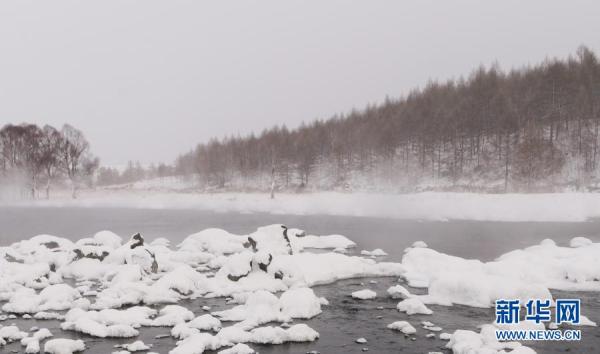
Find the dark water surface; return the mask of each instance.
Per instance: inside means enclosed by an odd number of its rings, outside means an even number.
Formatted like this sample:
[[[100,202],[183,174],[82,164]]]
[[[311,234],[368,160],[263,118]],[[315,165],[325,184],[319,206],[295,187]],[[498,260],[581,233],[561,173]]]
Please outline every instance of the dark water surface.
[[[332,216],[301,216],[258,214],[218,213],[188,210],[155,210],[100,208],[28,208],[0,207],[0,246],[43,233],[75,239],[92,235],[97,231],[108,229],[124,237],[139,231],[150,240],[157,237],[168,237],[174,245],[190,234],[209,227],[217,227],[241,234],[252,232],[259,226],[275,223],[282,223],[303,229],[314,234],[343,234],[358,243],[357,250],[381,248],[390,254],[385,260],[400,261],[403,249],[418,240],[423,240],[433,249],[462,257],[490,260],[505,252],[538,243],[548,237],[565,246],[573,236],[585,236],[595,241],[600,241],[600,221],[596,220],[582,223],[492,222],[459,221],[439,222]],[[446,352],[444,340],[425,338],[430,332],[420,327],[420,321],[430,321],[443,328],[443,332],[451,333],[457,329],[477,330],[478,325],[492,322],[494,318],[493,309],[481,309],[455,305],[451,307],[429,306],[435,312],[431,316],[419,315],[408,316],[395,310],[398,301],[382,296],[369,301],[358,301],[347,296],[353,291],[368,287],[383,295],[388,287],[399,282],[396,278],[346,280],[329,285],[313,287],[316,293],[327,298],[330,303],[318,317],[304,322],[319,332],[321,336],[317,342],[271,346],[250,345],[261,353],[305,353],[313,350],[322,353],[360,353],[362,348],[369,348],[370,353],[411,353]],[[154,344],[153,351],[166,354],[176,344],[172,338],[154,339],[156,335],[169,334],[170,328],[142,328],[140,337],[122,340],[106,340],[70,332],[61,332],[58,321],[43,321],[16,319],[4,321],[2,325],[16,323],[23,331],[35,326],[49,328],[56,337],[82,338],[89,348],[86,353],[102,354],[111,353],[115,344],[132,342],[140,338],[147,344]],[[540,353],[596,353],[600,351],[600,330],[595,327],[581,327],[584,339],[580,342],[550,342],[526,343]],[[553,292],[555,296],[582,298],[582,312],[593,321],[600,323],[600,294],[585,292]],[[214,310],[225,309],[224,299],[200,299],[181,303],[200,315],[202,305],[209,305]],[[397,320],[407,320],[417,328],[417,335],[406,337],[400,333],[386,329],[386,325]],[[17,342],[0,348],[0,352],[22,352],[23,348]],[[367,344],[355,344],[354,339],[365,336]],[[409,289],[414,293],[423,293],[422,289]]]

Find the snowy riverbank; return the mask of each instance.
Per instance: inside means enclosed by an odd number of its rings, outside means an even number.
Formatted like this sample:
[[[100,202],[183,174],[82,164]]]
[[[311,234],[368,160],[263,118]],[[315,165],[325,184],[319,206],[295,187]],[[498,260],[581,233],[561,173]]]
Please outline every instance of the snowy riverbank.
[[[261,213],[299,215],[341,215],[423,220],[477,220],[500,221],[554,221],[579,222],[600,217],[600,194],[594,193],[505,194],[445,193],[385,194],[343,193],[332,192],[297,194],[278,194],[275,199],[270,199],[267,194],[243,193],[217,193],[211,194],[164,192],[137,190],[108,190],[101,189],[93,191],[81,191],[79,198],[75,200],[69,198],[67,193],[61,194],[51,200],[0,202],[0,205],[37,206],[117,207],[159,209],[195,209],[222,212]]]

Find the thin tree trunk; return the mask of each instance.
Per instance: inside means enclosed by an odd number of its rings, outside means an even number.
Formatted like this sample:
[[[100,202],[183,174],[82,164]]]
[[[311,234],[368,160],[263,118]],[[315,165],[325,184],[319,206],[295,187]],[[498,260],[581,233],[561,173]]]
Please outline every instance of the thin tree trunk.
[[[273,199],[275,198],[275,167],[272,167],[271,182],[271,187],[270,198]]]
[[[32,184],[31,195],[32,199],[36,199],[36,190],[37,188],[36,183],[37,185],[36,177],[34,174],[32,177]]]
[[[510,145],[510,139],[509,141],[510,135],[511,134],[507,133],[506,140],[505,164],[504,185],[504,192],[506,193],[508,190],[508,185],[509,169],[509,165]]]

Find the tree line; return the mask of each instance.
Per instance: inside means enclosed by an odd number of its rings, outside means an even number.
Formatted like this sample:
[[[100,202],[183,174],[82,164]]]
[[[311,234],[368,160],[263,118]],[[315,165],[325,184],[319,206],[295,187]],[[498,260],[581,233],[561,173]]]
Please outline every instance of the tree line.
[[[293,130],[279,125],[256,135],[228,137],[199,144],[195,149],[178,157],[174,164],[176,175],[196,176],[204,189],[269,189],[273,180],[279,189],[379,189],[405,191],[434,189],[441,190],[534,191],[573,188],[593,188],[597,182],[600,111],[600,65],[594,52],[583,46],[575,54],[565,59],[548,59],[538,65],[505,71],[494,65],[488,68],[480,67],[468,77],[439,82],[433,81],[399,99],[387,99],[382,103],[299,126]]]
[[[89,144],[82,132],[70,125],[66,124],[59,130],[49,125],[41,127],[34,124],[23,123],[19,125],[7,124],[0,131],[0,185],[9,186],[21,189],[25,186],[28,196],[35,199],[39,197],[39,187],[43,185],[45,189],[45,197],[50,199],[50,191],[53,183],[60,183],[69,182],[74,198],[80,184],[91,184],[95,171],[99,165],[99,159],[91,154]]]
[[[114,167],[104,166],[100,167],[97,173],[97,179],[96,181],[98,186],[104,186],[126,184],[146,179],[167,177],[175,175],[175,172],[173,166],[163,163],[155,164],[145,167],[138,161],[135,162],[129,161],[123,171]]]

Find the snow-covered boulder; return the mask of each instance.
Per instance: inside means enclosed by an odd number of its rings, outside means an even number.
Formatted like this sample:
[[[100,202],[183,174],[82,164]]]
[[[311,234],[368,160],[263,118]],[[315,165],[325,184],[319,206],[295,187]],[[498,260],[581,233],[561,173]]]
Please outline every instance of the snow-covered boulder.
[[[589,239],[585,237],[575,237],[571,239],[569,243],[569,246],[575,248],[582,247],[586,247],[592,245],[592,241]]]
[[[418,314],[422,314],[429,315],[433,313],[420,299],[416,297],[412,297],[404,300],[398,303],[397,308],[400,312],[405,312],[409,315]]]
[[[369,289],[365,289],[353,292],[352,292],[351,296],[356,299],[363,300],[367,300],[376,298],[377,294],[373,291]]]
[[[378,248],[379,249],[374,249],[373,251],[363,250],[361,251],[361,255],[369,256],[374,257],[378,257],[387,256],[388,254],[384,251],[383,250]]]
[[[405,334],[412,334],[416,333],[416,330],[409,322],[405,321],[396,321],[386,326],[390,329],[399,331]]]
[[[52,339],[47,341],[44,346],[44,352],[51,354],[72,354],[76,352],[80,352],[85,350],[85,343],[81,340],[75,340],[59,338],[60,339]]]
[[[217,318],[209,314],[204,314],[197,317],[192,320],[185,325],[189,326],[189,327],[197,329],[201,331],[215,331],[215,332],[219,331],[222,327],[221,321]]]
[[[387,289],[387,292],[389,296],[393,299],[406,299],[412,296],[406,288],[400,285],[395,285]]]
[[[324,301],[316,296],[313,290],[309,288],[297,288],[288,290],[281,295],[280,300],[281,311],[285,317],[300,319],[309,319],[320,314],[322,312],[321,305]]]

